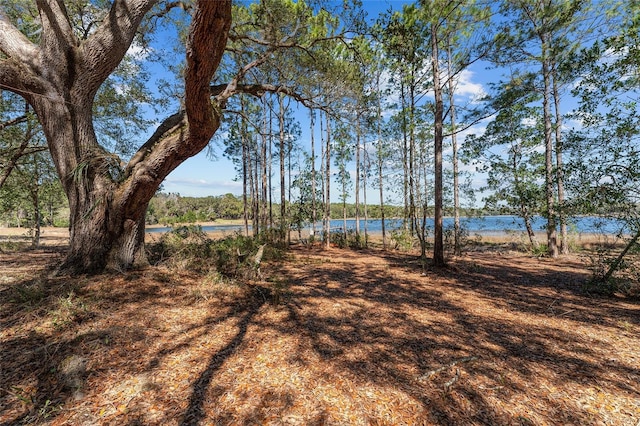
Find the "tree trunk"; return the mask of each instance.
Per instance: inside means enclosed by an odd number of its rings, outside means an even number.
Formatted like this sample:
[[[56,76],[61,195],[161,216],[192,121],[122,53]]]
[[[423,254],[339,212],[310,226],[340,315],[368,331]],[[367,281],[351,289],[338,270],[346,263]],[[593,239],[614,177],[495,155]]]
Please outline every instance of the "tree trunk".
[[[364,225],[363,223],[364,240],[363,242],[364,248],[368,248],[368,217],[367,194],[367,183],[368,159],[366,138],[363,142],[363,169],[364,169],[362,178],[363,182],[363,205]]]
[[[544,83],[543,96],[544,131],[545,143],[545,181],[547,214],[547,234],[548,254],[554,258],[558,256],[557,237],[555,211],[553,168],[553,147],[552,128],[550,108],[550,99],[551,95],[549,62],[547,58],[548,53],[548,49],[545,36],[541,36],[543,53],[542,70]]]
[[[409,140],[408,178],[409,202],[410,232],[412,237],[420,229],[417,221],[416,202],[416,183],[415,179],[416,169],[416,158],[415,123],[415,78],[413,70],[410,77],[411,81],[409,85],[409,117],[408,122],[409,130],[408,134]]]
[[[614,273],[620,266],[624,257],[633,246],[637,243],[640,238],[640,229],[638,229],[632,238],[622,251],[610,265],[609,268],[602,278],[603,282],[606,283],[610,280]]]
[[[254,237],[258,235],[259,231],[259,198],[257,168],[257,161],[255,158],[257,155],[256,149],[249,150],[248,167],[251,206],[252,234]]]
[[[32,204],[34,209],[33,225],[32,246],[35,247],[39,247],[40,243],[41,229],[40,224],[41,218],[39,188],[37,182],[33,182],[33,185],[31,185],[30,192]],[[36,173],[36,180],[37,178],[37,171]],[[35,166],[37,167],[37,163]]]
[[[412,219],[409,213],[409,159],[408,128],[406,115],[407,111],[404,85],[404,79],[401,79],[400,86],[401,84],[401,94],[400,92],[401,100],[402,122],[402,129],[403,147],[402,151],[403,169],[403,191],[404,213],[404,228],[406,232],[410,232],[410,236],[414,234],[410,229]]]
[[[268,178],[267,155],[268,133],[269,129],[267,121],[268,117],[266,99],[263,99],[263,128],[261,136],[260,172],[261,176],[261,221],[261,227],[264,232],[267,228],[269,215],[268,208],[268,195],[267,184]]]
[[[440,73],[438,63],[438,49],[436,27],[432,24],[431,29],[432,61],[435,102],[434,133],[434,163],[435,167],[434,184],[435,188],[434,197],[435,201],[434,210],[434,256],[433,260],[435,266],[445,266],[444,253],[443,228],[443,167],[442,163],[443,135],[443,107],[442,90],[440,82]]]
[[[13,89],[31,104],[42,125],[49,149],[69,202],[70,212],[70,246],[63,267],[71,272],[85,273],[98,272],[106,268],[123,269],[146,264],[144,245],[144,219],[148,203],[165,177],[183,161],[199,152],[205,147],[220,124],[220,109],[211,108],[210,81],[222,58],[231,21],[231,0],[211,2],[202,0],[195,3],[187,48],[187,64],[185,70],[185,110],[168,118],[123,168],[118,158],[108,153],[98,144],[92,122],[93,99],[99,87],[120,63],[132,41],[141,20],[156,2],[152,0],[124,0],[113,3],[110,12],[92,35],[80,42],[74,33],[64,4],[58,1],[42,0],[37,2],[42,28],[39,45],[33,44],[1,15],[0,47],[4,54],[0,61],[0,83]]]
[[[456,120],[456,114],[454,92],[455,92],[454,81],[452,75],[453,68],[451,57],[450,35],[447,40],[448,44],[447,48],[447,73],[449,92],[449,96],[451,128],[453,179],[454,217],[454,254],[459,257],[462,253],[460,214],[459,185],[458,145],[457,143]]]
[[[343,229],[342,228],[343,237],[346,244],[348,236],[347,229],[347,222],[346,195],[346,184],[344,180],[343,181],[343,189],[342,187],[343,195]]]
[[[539,245],[535,236],[531,222],[531,218],[527,211],[525,207],[521,207],[522,216],[524,220],[527,233],[532,248],[537,249]]]
[[[311,215],[311,236],[315,239],[316,231],[317,214],[316,197],[317,199],[316,190],[316,182],[315,159],[315,139],[314,135],[315,131],[315,111],[312,109],[310,109],[310,132],[311,154],[311,191],[312,195],[311,206],[312,210]]]
[[[378,173],[379,195],[379,200],[380,206],[382,238],[383,250],[387,250],[385,215],[383,167],[384,160],[383,159],[383,150],[384,144],[382,140],[382,101],[380,87],[380,74],[378,74],[376,82],[377,86],[378,99],[377,106],[377,134],[378,142],[377,140],[378,150],[377,157]]]
[[[245,236],[249,237],[248,212],[248,196],[247,192],[248,188],[248,173],[250,173],[250,164],[247,136],[246,121],[241,119],[241,124],[242,128],[241,132],[242,154],[242,167],[243,189],[243,217],[245,233]],[[240,99],[242,113],[245,114],[245,108],[244,99],[242,96]]]
[[[568,238],[566,212],[565,213],[564,177],[563,160],[562,156],[563,152],[562,139],[562,117],[560,109],[560,96],[555,68],[553,67],[552,86],[556,118],[555,123],[555,137],[556,159],[556,174],[558,197],[558,210],[560,226],[560,253],[564,255],[569,254]]]
[[[523,192],[522,187],[518,173],[518,166],[520,159],[520,149],[512,148],[513,156],[512,163],[511,165],[513,169],[514,185],[520,208],[520,216],[523,218],[528,237],[532,248],[537,249],[539,245],[535,236],[531,222],[531,216],[525,202],[526,198]]]
[[[288,220],[286,212],[286,199],[285,176],[285,121],[285,116],[284,118],[285,110],[283,100],[283,94],[278,94],[279,104],[279,137],[280,143],[279,147],[280,169],[280,204],[280,223],[281,237],[285,243],[285,238],[288,228]]]
[[[360,238],[360,168],[361,167],[360,160],[360,139],[361,135],[360,118],[360,114],[358,111],[356,114],[356,129],[355,152],[355,220],[355,237],[358,242]]]
[[[273,132],[272,128],[273,124],[273,105],[269,105],[269,128],[267,160],[268,170],[267,174],[268,196],[268,225],[269,229],[273,229],[273,204],[272,199],[273,187],[272,183],[273,171],[272,172],[273,158],[272,152],[273,146]]]
[[[325,175],[326,194],[325,201],[324,236],[325,238],[324,245],[327,250],[330,246],[330,232],[331,210],[331,200],[330,196],[331,178],[331,130],[329,114],[326,114],[326,147],[325,152],[326,158]]]

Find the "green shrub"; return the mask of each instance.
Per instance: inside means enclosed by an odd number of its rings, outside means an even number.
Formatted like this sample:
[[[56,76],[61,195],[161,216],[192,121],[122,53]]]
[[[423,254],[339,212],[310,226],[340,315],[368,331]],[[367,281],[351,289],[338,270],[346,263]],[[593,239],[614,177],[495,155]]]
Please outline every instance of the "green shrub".
[[[366,238],[363,233],[358,234],[352,229],[348,229],[346,235],[342,230],[338,231],[331,232],[330,237],[330,242],[334,245],[340,248],[362,249],[366,247]]]
[[[151,262],[155,264],[167,263],[171,266],[179,268],[199,271],[208,270],[208,260],[211,256],[211,250],[209,244],[210,240],[199,225],[190,225],[177,228],[162,235],[158,243],[150,245],[148,256]]]
[[[259,239],[244,236],[239,232],[221,239],[211,240],[199,225],[190,225],[177,228],[163,235],[158,242],[149,246],[149,259],[152,264],[165,264],[170,267],[204,273],[216,273],[229,278],[249,279],[255,277],[257,269],[255,262],[255,256],[261,244],[265,244]],[[262,260],[282,259],[283,251],[267,244],[263,250]]]
[[[414,238],[409,232],[404,229],[396,229],[391,231],[391,238],[393,242],[396,249],[403,251],[410,251],[414,246]]]

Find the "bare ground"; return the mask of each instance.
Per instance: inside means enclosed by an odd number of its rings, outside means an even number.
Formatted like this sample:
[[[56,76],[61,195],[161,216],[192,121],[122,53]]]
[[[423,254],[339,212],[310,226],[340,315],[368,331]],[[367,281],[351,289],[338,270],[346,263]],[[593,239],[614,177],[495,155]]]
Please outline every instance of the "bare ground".
[[[482,252],[451,260],[449,269],[423,271],[413,255],[395,252],[294,248],[286,262],[264,266],[263,279],[240,285],[222,282],[214,272],[204,275],[158,267],[131,273],[72,278],[50,274],[62,255],[61,247],[49,246],[42,249],[0,253],[0,424],[105,425],[252,425],[256,424],[341,425],[640,425],[640,304],[621,298],[595,298],[581,291],[589,274],[581,257],[573,256],[554,261],[508,252]]]

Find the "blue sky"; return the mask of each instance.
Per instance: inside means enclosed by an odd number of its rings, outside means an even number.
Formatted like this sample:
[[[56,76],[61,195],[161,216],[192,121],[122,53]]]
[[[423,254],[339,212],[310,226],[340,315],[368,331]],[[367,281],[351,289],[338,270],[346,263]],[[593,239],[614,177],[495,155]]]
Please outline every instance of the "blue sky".
[[[183,196],[205,197],[211,195],[219,195],[227,193],[232,193],[240,196],[242,192],[242,182],[235,180],[236,174],[233,164],[222,156],[222,150],[219,145],[213,144],[217,159],[211,159],[206,150],[189,159],[182,164],[167,177],[163,183],[163,192],[178,193]],[[412,2],[404,0],[364,0],[363,5],[370,19],[375,19],[380,14],[390,9],[400,9],[403,4]],[[308,113],[301,110],[297,117],[301,124],[302,129],[301,146],[310,146],[310,135],[308,121]],[[377,191],[370,191],[368,198],[373,202],[378,199]],[[279,199],[279,195],[274,194],[274,198]],[[333,190],[335,198],[338,193]]]
[[[221,155],[224,148],[214,142],[212,146],[217,158],[213,160],[206,150],[187,160],[169,175],[163,183],[163,192],[178,193],[183,196],[192,196],[197,197],[214,196],[230,193],[241,196],[242,190],[242,183],[236,180],[236,172],[232,163]],[[487,81],[496,79],[495,71],[487,71],[484,65],[478,64],[463,74],[458,93],[470,97],[477,96],[483,92]],[[370,19],[375,20],[379,14],[391,9],[400,9],[403,4],[412,2],[401,0],[364,0],[363,5]],[[302,129],[300,144],[304,147],[310,146],[310,136],[308,120],[308,113],[304,108],[300,108],[297,117]],[[367,203],[379,203],[379,191],[372,187],[367,192]],[[279,186],[276,181],[278,177],[274,175],[274,199],[279,199]],[[332,192],[332,201],[338,202],[338,192],[335,188]],[[471,131],[480,131],[484,125],[480,125]],[[155,74],[152,78],[160,78],[164,76]],[[465,135],[460,135],[458,140],[463,141]],[[316,134],[316,141],[320,140],[320,136]],[[319,158],[316,167],[320,169]],[[165,39],[164,48],[168,44]],[[475,186],[480,185],[479,179]],[[388,190],[386,197],[391,194]],[[445,163],[446,168],[451,167]],[[337,189],[337,184],[332,185]]]

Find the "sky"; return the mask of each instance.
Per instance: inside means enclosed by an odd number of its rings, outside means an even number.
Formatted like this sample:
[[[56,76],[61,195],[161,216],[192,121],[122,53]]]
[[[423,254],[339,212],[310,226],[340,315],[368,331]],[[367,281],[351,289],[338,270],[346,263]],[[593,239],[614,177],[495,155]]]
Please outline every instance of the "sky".
[[[214,143],[213,148],[216,159],[212,159],[206,150],[187,160],[169,175],[162,184],[162,191],[166,193],[178,193],[182,196],[201,197],[221,195],[227,193],[242,195],[242,182],[236,180],[237,174],[232,163],[222,156],[223,147]],[[458,93],[463,96],[474,97],[484,93],[487,81],[492,77],[482,64],[477,64],[462,75]],[[399,10],[403,4],[412,2],[401,0],[364,0],[363,5],[370,19],[374,19],[381,13],[390,9]],[[301,125],[302,133],[299,143],[306,148],[310,145],[310,134],[308,120],[308,112],[301,107],[296,116]],[[379,191],[372,186],[367,192],[367,202],[371,204],[379,203]],[[279,186],[277,182],[277,174],[274,178],[274,199],[279,199]],[[337,203],[339,194],[337,190],[332,190],[332,201]],[[482,131],[482,124],[466,132]],[[476,177],[475,186],[480,186],[481,177]],[[445,152],[445,168],[451,168],[446,162],[447,152]],[[463,140],[465,135],[458,136],[459,140]],[[348,201],[354,202],[353,194]],[[317,169],[321,168],[318,159]],[[388,190],[385,198],[390,195]],[[474,166],[467,167],[475,170]],[[315,141],[319,140],[318,134]],[[396,202],[400,203],[399,198]]]

